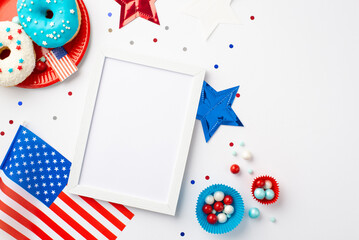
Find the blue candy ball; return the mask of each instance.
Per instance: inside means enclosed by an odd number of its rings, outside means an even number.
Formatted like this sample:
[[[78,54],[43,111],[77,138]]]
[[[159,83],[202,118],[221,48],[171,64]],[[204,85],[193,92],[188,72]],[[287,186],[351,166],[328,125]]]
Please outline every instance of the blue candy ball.
[[[20,24],[20,21],[18,16],[14,16],[16,17],[13,17],[12,22],[18,24]]]
[[[267,189],[265,192],[265,198],[268,200],[272,200],[275,196],[275,194],[273,190],[271,189]]]
[[[264,199],[266,195],[266,194],[263,188],[256,188],[254,192],[255,199],[256,198],[260,200]]]
[[[260,216],[260,212],[258,208],[250,208],[248,213],[250,218],[253,218],[254,219],[259,217]]]

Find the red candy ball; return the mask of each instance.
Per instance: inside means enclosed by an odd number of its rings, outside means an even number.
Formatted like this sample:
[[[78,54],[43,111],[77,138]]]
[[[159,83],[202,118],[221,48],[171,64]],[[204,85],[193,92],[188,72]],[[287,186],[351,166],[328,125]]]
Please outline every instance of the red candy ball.
[[[223,211],[224,207],[223,203],[221,202],[216,202],[214,205],[214,209],[216,212],[220,212]]]
[[[202,211],[206,214],[210,214],[211,213],[213,209],[212,209],[211,205],[207,204],[205,204],[202,209]]]
[[[214,214],[209,214],[207,217],[207,222],[210,224],[215,224],[217,221],[217,216]]]
[[[230,169],[233,174],[235,174],[239,173],[240,169],[240,168],[237,164],[233,164]]]
[[[44,62],[40,61],[37,61],[36,64],[35,69],[40,72],[42,72],[46,70],[47,66]]]
[[[229,205],[231,205],[233,202],[233,198],[231,196],[227,195],[226,195],[223,200],[224,204]]]
[[[257,180],[255,184],[256,187],[259,188],[263,188],[265,183],[263,180]]]

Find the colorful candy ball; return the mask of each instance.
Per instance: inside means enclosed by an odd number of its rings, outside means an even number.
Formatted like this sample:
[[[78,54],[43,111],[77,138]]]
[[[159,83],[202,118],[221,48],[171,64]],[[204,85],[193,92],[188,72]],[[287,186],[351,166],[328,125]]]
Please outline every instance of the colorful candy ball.
[[[223,211],[224,207],[224,206],[222,202],[216,202],[213,207],[215,211],[216,210],[218,212],[219,212]]]
[[[227,220],[227,215],[223,213],[219,213],[221,214],[218,214],[217,218],[219,223],[225,223]]]
[[[207,217],[207,222],[210,224],[215,224],[217,221],[217,216],[214,214],[209,214]]]
[[[251,160],[252,158],[252,153],[246,150],[242,152],[242,158],[246,160]]]
[[[266,194],[263,188],[257,188],[256,190],[255,188],[254,194],[255,198],[259,199],[260,200],[264,199],[266,195]]]
[[[214,193],[214,199],[217,201],[222,201],[223,200],[225,196],[223,192],[222,191],[218,191]]]
[[[256,181],[255,186],[258,188],[263,188],[265,184],[265,182],[264,181],[259,179],[259,180]]]
[[[265,180],[264,187],[264,189],[271,189],[272,187],[272,182],[269,180]]]
[[[266,190],[265,191],[265,199],[270,200],[272,200],[275,196],[275,194],[273,190],[272,189],[268,189]]]
[[[214,202],[214,197],[212,195],[208,195],[205,199],[206,204],[212,205]]]
[[[224,204],[229,205],[231,205],[233,203],[233,199],[230,195],[226,195],[223,200]]]
[[[35,68],[38,72],[42,72],[46,70],[47,66],[44,62],[41,61],[37,61],[35,67]]]
[[[234,207],[231,205],[226,205],[223,211],[225,213],[228,215],[232,215],[234,211]]]
[[[240,168],[237,164],[233,164],[230,169],[233,174],[235,174],[239,173],[240,169]]]
[[[260,216],[260,212],[258,208],[253,208],[249,209],[249,213],[248,211],[249,217],[250,217],[254,219],[259,217]]]
[[[206,214],[210,214],[212,211],[213,210],[211,205],[207,204],[205,204],[202,209],[202,211]]]

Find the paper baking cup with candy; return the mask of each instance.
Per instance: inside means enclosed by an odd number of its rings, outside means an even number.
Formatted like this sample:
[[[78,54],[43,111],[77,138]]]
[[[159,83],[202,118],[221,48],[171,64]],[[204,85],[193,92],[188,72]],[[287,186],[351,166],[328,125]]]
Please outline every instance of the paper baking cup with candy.
[[[255,178],[252,183],[251,190],[252,195],[255,200],[262,204],[268,205],[271,204],[275,203],[278,199],[279,195],[279,187],[278,183],[273,177],[266,175],[264,176],[260,176]]]
[[[197,219],[201,227],[206,231],[213,234],[223,234],[231,231],[237,227],[241,221],[244,215],[244,205],[243,200],[240,194],[236,190],[231,187],[221,184],[215,184],[208,187],[201,192],[198,197],[197,202],[196,209],[196,213]],[[231,206],[233,206],[234,210],[230,217],[226,218],[226,221],[223,223],[215,222],[217,223],[212,224],[207,221],[208,216],[203,210],[204,205],[209,205],[205,203],[208,196],[213,196],[217,192],[222,192],[226,197],[229,196],[231,197]],[[225,214],[222,210],[219,214]],[[225,202],[225,198],[223,201]]]

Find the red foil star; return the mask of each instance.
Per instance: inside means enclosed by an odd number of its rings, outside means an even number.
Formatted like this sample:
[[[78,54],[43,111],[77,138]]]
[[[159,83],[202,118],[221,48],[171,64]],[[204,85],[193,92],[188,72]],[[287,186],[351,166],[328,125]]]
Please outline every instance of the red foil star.
[[[159,25],[159,20],[157,14],[157,12],[155,6],[155,1],[157,0],[114,0],[121,5],[121,9],[120,24],[119,28],[121,28],[138,17],[141,17],[147,20],[157,24]]]

